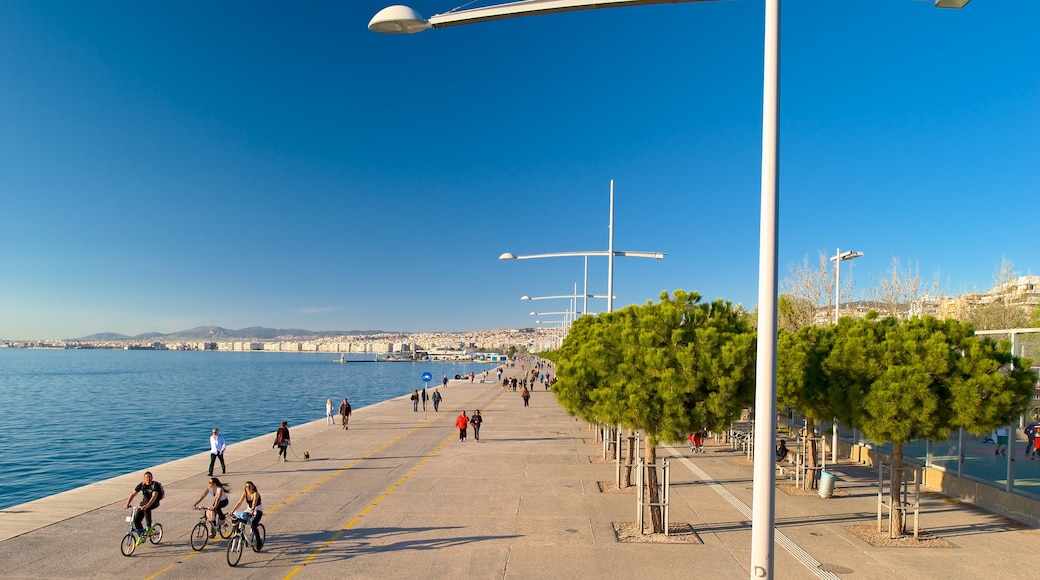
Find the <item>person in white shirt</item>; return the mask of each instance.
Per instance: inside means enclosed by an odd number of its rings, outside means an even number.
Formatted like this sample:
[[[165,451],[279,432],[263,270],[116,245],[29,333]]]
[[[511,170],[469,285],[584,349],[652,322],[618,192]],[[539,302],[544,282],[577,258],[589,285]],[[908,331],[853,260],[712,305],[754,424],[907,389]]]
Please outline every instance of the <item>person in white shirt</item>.
[[[210,450],[211,458],[208,471],[208,475],[212,477],[215,463],[218,458],[221,466],[222,473],[226,473],[226,469],[224,457],[224,452],[226,449],[226,443],[223,436],[219,435],[219,430],[214,427],[210,440]]]

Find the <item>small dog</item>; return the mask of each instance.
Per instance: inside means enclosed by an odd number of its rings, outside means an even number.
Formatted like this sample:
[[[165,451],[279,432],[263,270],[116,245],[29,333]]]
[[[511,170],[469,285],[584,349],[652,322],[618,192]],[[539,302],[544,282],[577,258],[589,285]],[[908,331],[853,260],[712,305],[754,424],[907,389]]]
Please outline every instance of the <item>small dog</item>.
[[[303,459],[306,461],[310,459],[310,455],[308,451],[304,451],[303,455]]]

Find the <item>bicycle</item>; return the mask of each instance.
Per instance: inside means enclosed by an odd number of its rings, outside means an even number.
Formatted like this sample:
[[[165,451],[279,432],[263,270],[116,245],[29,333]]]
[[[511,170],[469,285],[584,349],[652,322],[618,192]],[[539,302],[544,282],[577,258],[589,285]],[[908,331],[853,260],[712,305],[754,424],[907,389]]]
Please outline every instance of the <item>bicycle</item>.
[[[226,539],[230,537],[232,533],[232,526],[227,516],[211,521],[211,512],[216,512],[212,508],[196,507],[194,509],[203,511],[199,521],[193,528],[189,539],[191,547],[194,551],[200,551],[204,548],[208,541],[218,530],[222,538]]]
[[[244,545],[250,545],[253,551],[259,553],[265,543],[266,533],[263,523],[257,524],[257,538],[252,537],[251,515],[245,511],[232,514],[231,519],[231,534],[227,548],[227,560],[230,567],[235,567],[240,562]]]
[[[162,525],[158,523],[154,523],[149,528],[141,529],[135,529],[133,523],[139,509],[139,507],[132,507],[130,515],[126,517],[126,521],[130,524],[129,532],[123,537],[120,547],[122,554],[127,557],[132,555],[138,545],[143,544],[146,537],[153,544],[157,544],[161,542],[163,535],[163,530]]]

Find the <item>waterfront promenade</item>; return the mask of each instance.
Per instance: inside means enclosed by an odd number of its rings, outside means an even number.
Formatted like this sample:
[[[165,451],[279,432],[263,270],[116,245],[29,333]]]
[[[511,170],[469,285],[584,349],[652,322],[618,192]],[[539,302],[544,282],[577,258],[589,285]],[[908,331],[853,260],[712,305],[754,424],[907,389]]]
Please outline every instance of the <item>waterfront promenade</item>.
[[[599,483],[613,481],[614,465],[600,462],[601,448],[585,425],[566,415],[548,392],[533,390],[530,407],[524,408],[518,393],[478,382],[450,381],[439,412],[413,412],[409,400],[397,399],[356,410],[347,432],[322,420],[293,428],[289,463],[277,462],[270,435],[230,446],[226,480],[236,501],[247,478],[255,483],[264,497],[267,542],[262,553],[245,552],[237,569],[228,568],[222,539],[197,553],[188,546],[188,533],[199,517],[190,507],[205,486],[208,454],[203,453],[151,469],[168,491],[155,517],[166,529],[161,545],[142,544],[131,558],[121,556],[118,545],[127,525],[122,504],[141,477],[137,472],[0,512],[0,578],[192,578],[205,576],[267,578],[476,578],[480,579],[689,578],[749,578],[751,467],[728,446],[706,446],[707,452],[692,457],[685,446],[663,446],[658,453],[671,459],[671,521],[690,524],[695,533],[686,544],[618,543],[611,523],[635,521],[635,493],[601,493]],[[951,548],[874,548],[845,529],[852,525],[872,525],[876,521],[873,470],[847,462],[836,465],[838,498],[777,494],[776,578],[968,578],[1033,576],[1040,562],[1040,530],[933,494],[925,495],[921,527],[947,541]],[[480,441],[459,442],[453,421],[460,411],[480,408],[485,418]]]

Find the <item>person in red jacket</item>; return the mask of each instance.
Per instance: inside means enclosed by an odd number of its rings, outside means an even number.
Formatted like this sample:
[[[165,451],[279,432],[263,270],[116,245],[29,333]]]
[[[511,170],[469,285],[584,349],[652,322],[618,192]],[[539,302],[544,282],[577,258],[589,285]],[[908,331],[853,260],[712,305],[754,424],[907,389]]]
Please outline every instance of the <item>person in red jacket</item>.
[[[457,418],[456,421],[456,427],[459,428],[459,441],[462,442],[466,441],[467,434],[467,430],[469,419],[464,409]]]

